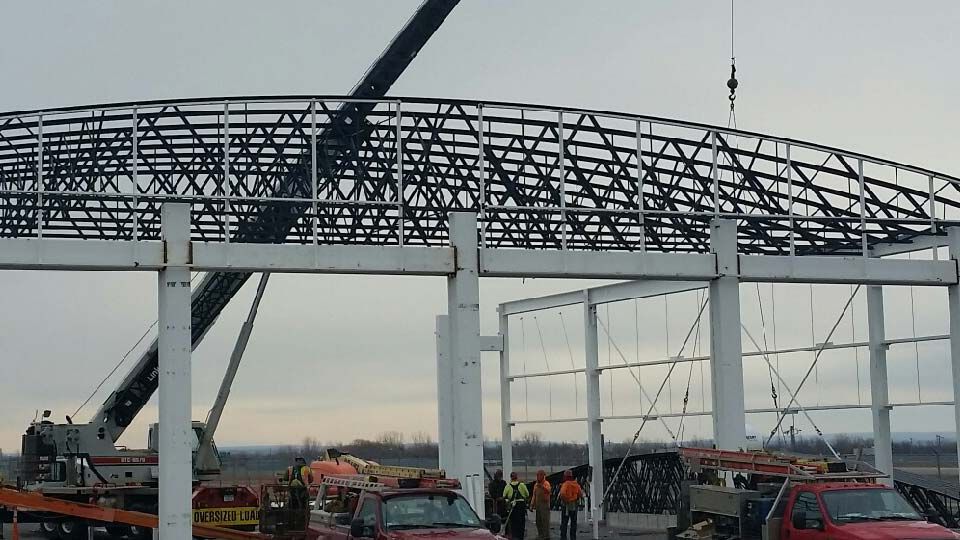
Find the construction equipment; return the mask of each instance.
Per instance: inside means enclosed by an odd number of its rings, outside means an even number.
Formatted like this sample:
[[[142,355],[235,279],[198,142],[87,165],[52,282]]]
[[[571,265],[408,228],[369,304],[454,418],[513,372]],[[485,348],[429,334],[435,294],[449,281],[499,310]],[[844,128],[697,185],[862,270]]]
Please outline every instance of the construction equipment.
[[[35,420],[22,438],[23,480],[27,490],[75,502],[93,502],[102,506],[153,513],[157,510],[159,467],[159,424],[150,425],[147,449],[133,450],[115,446],[106,429],[93,423],[73,424],[70,418],[66,424],[55,424],[48,420],[50,412],[45,410],[40,422]],[[238,338],[218,395],[208,417],[211,423],[192,422],[195,436],[194,463],[195,487],[192,500],[196,520],[209,524],[236,527],[253,528],[257,522],[258,501],[256,494],[247,487],[204,483],[215,479],[220,475],[221,461],[213,437],[226,403],[229,392],[247,344],[269,276],[263,274],[249,313]],[[68,518],[45,523],[44,530],[51,536],[69,537],[81,535],[85,525]],[[113,530],[114,535],[128,535],[138,538],[152,537],[152,531],[135,528],[131,530]]]
[[[480,519],[465,498],[456,491],[460,483],[453,479],[418,476],[405,471],[402,477],[372,477],[365,475],[329,475],[320,483],[315,506],[310,513],[310,525],[304,536],[289,538],[300,538],[317,536],[327,538],[343,538],[348,529],[350,538],[383,538],[416,537],[428,534],[431,538],[451,540],[494,540],[501,529],[501,518],[496,515],[485,521]],[[378,514],[384,519],[374,519]]]
[[[761,451],[736,451],[682,447],[678,450],[681,457],[693,473],[703,470],[726,471],[744,474],[754,474],[782,478],[789,478],[795,481],[854,481],[873,482],[886,476],[875,471],[864,471],[848,470],[847,464],[842,461],[804,457]]]
[[[760,451],[732,451],[696,448],[680,448],[679,453],[687,468],[688,476],[706,484],[684,486],[681,507],[687,509],[678,515],[678,527],[687,529],[677,537],[696,539],[708,538],[776,540],[780,538],[801,538],[813,540],[836,538],[863,540],[874,538],[952,538],[953,534],[940,525],[929,523],[892,488],[876,481],[886,476],[871,470],[850,470],[844,461],[777,454]],[[731,473],[734,487],[723,485],[718,473]]]
[[[374,106],[374,100],[384,96],[460,0],[425,0],[353,89],[350,95],[331,116],[331,129],[321,129],[317,134],[318,160],[323,160],[316,168],[322,176],[318,180],[324,184],[335,181],[337,172],[353,163],[353,156],[366,136],[365,117]],[[98,431],[111,441],[117,441],[158,387],[158,344],[155,340],[129,372],[120,386],[103,404],[93,417]],[[224,308],[252,274],[245,272],[214,272],[206,275],[195,289],[191,301],[191,327],[193,348],[197,347]],[[283,240],[274,236],[281,231],[285,235],[303,212],[297,205],[267,205],[254,211],[258,213],[261,220],[273,224],[267,227],[245,226],[233,231],[232,242],[274,243]],[[281,198],[310,193],[311,151],[304,152],[300,163],[291,164],[290,170],[276,181],[276,191],[262,195]]]
[[[106,526],[108,531],[112,530],[134,528],[149,530],[156,528],[158,520],[157,515],[62,500],[62,499],[4,488],[0,488],[0,509],[7,507],[12,512],[19,510],[27,510],[33,512],[41,512],[72,517],[77,521],[84,521]],[[268,537],[256,533],[239,531],[206,525],[194,524],[193,529],[194,536],[200,538],[216,538],[230,540],[263,539]]]
[[[348,453],[333,449],[327,449],[318,462],[342,462],[351,465],[359,475],[371,476],[379,478],[410,479],[426,480],[428,484],[430,480],[446,480],[446,475],[444,469],[435,469],[415,467],[393,466],[381,465],[375,462],[363,459]]]
[[[152,512],[156,510],[159,460],[157,453],[157,424],[151,427],[147,450],[131,450],[117,447],[117,441],[158,388],[158,343],[156,339],[102,404],[89,423],[76,425],[69,416],[64,424],[51,422],[49,411],[31,423],[22,439],[23,481],[34,491],[75,501],[94,501],[119,508]],[[374,105],[370,100],[382,98],[460,0],[426,0],[356,85],[350,96],[331,117],[330,126],[319,131],[316,139],[322,164],[311,164],[311,151],[305,151],[302,160],[279,178],[274,196],[283,197],[309,191],[311,169],[321,171],[323,182],[333,181],[366,136],[365,118]],[[252,274],[243,272],[222,272],[206,274],[192,295],[191,338],[195,349],[226,305]],[[250,328],[245,325],[207,423],[193,422],[196,443],[194,458],[195,481],[217,479],[221,462],[213,438]],[[297,207],[267,206],[258,210],[262,220],[283,226],[237,228],[232,235],[236,241],[272,243],[280,239],[269,236],[275,231],[291,229],[300,213]],[[266,281],[264,277],[251,313],[254,317]],[[64,520],[66,529],[73,529],[71,520]]]

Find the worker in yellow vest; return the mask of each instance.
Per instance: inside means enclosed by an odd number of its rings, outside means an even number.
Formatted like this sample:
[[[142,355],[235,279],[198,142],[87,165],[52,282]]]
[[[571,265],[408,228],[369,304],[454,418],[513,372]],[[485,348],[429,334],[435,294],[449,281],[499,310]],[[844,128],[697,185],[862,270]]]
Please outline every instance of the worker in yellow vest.
[[[506,520],[506,527],[505,531],[507,538],[514,540],[524,540],[525,533],[526,515],[527,507],[530,496],[528,488],[524,483],[519,481],[518,476],[516,472],[511,472],[510,477],[510,481],[503,490],[503,497],[506,501],[508,506],[508,514]]]
[[[306,463],[304,457],[296,457],[294,465],[287,468],[285,479],[290,488],[289,493],[289,500],[291,511],[297,516],[298,524],[301,516],[305,520],[308,507],[308,486],[312,484],[314,480],[312,469]]]

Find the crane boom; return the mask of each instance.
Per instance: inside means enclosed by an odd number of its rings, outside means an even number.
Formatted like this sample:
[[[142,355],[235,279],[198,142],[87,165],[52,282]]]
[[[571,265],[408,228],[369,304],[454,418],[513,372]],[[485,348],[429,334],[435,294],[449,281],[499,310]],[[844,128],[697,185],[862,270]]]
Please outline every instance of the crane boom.
[[[373,99],[383,97],[460,0],[425,0],[353,89],[351,97]],[[156,339],[126,376],[121,384],[103,403],[92,420],[115,442],[155,392],[158,384],[158,363],[157,344]],[[192,344],[196,347],[227,304],[252,274],[243,272],[214,272],[206,275],[193,294],[191,303]],[[301,212],[299,208],[275,205],[261,207],[257,220],[244,221],[235,232],[235,241],[266,243],[281,242]],[[337,171],[343,166],[347,148],[356,146],[365,136],[363,130],[329,129],[317,134],[317,144],[327,150],[316,154],[324,161],[316,166],[326,181],[335,181]],[[274,197],[310,197],[311,152],[304,152],[297,166],[280,181]],[[343,103],[330,121],[339,127],[350,125],[357,126],[373,107],[374,103]],[[257,227],[259,221],[272,223],[270,227]]]
[[[246,320],[242,326],[229,361],[228,365],[215,401],[207,417],[195,460],[195,469],[204,470],[211,467],[207,460],[211,459],[213,437],[217,429],[241,361],[250,337],[270,274],[263,272]]]

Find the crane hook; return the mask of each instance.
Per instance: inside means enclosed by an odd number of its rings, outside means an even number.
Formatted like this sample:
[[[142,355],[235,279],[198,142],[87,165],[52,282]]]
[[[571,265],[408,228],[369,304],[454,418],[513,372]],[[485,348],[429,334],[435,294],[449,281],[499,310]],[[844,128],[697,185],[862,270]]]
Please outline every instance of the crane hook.
[[[734,107],[734,102],[736,98],[736,90],[738,87],[738,81],[736,77],[736,72],[735,59],[732,58],[731,67],[731,72],[729,80],[727,82],[727,86],[730,92],[728,99],[729,99],[730,103],[731,111]]]

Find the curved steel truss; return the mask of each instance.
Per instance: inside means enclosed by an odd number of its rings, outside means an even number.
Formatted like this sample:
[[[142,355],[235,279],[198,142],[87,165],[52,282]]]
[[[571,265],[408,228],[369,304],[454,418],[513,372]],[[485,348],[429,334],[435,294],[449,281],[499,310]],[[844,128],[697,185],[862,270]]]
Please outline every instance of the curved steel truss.
[[[876,243],[903,242],[922,234],[936,234],[943,223],[960,217],[960,178],[824,146],[740,131],[636,115],[498,103],[433,99],[356,100],[354,106],[340,107],[350,98],[300,96],[153,102],[0,114],[0,236],[119,239],[158,239],[160,204],[168,199],[192,202],[195,240],[282,243],[438,245],[447,242],[446,213],[469,208],[480,213],[483,244],[488,247],[676,252],[708,250],[708,221],[715,216],[738,219],[741,253],[858,254]]]

